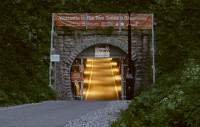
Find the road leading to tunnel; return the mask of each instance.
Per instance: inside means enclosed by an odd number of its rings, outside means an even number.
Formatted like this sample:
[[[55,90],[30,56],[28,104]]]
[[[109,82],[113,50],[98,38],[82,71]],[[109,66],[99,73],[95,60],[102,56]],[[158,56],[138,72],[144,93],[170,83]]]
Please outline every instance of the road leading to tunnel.
[[[33,104],[26,106],[23,107],[17,106],[19,108],[10,107],[11,109],[4,108],[6,109],[7,110],[2,110],[3,108],[0,108],[0,127],[64,127],[68,121],[75,120],[73,119],[78,119],[82,116],[86,114],[97,110],[98,109],[106,107],[108,105],[109,101],[50,101],[46,102],[37,104]]]
[[[115,67],[117,63],[116,62],[112,62],[111,58],[105,58],[101,59],[91,59],[89,62],[88,67],[86,64],[87,70],[88,71],[90,71],[89,76],[86,83],[85,81],[83,85],[87,85],[87,89],[85,90],[84,91],[85,96],[85,100],[115,100],[119,99],[119,97],[118,93],[120,84],[117,84],[116,82],[116,78],[115,76],[113,67]]]

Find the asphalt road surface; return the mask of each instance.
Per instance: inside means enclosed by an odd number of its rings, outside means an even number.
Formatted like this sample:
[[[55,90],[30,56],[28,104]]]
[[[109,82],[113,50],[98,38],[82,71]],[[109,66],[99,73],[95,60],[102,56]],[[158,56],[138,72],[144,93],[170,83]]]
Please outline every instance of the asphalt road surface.
[[[64,127],[68,121],[74,120],[87,113],[89,113],[98,109],[103,108],[110,102],[108,101],[50,101],[44,103],[33,105],[27,106],[20,108],[11,109],[7,110],[0,110],[0,127]]]

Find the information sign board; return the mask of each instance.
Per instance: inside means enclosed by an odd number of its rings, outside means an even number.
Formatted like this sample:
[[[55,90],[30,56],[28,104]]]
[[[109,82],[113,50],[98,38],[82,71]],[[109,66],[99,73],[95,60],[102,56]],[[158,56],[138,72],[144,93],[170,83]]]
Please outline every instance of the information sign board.
[[[77,80],[75,81],[81,81],[82,79],[82,72],[71,72],[71,80],[73,81]]]
[[[59,55],[53,54],[55,55],[51,55],[51,61],[54,62],[59,62],[60,60],[60,55]]]
[[[106,46],[96,46],[95,49],[95,57],[104,57],[102,58],[110,57],[110,50],[108,45],[104,45]]]

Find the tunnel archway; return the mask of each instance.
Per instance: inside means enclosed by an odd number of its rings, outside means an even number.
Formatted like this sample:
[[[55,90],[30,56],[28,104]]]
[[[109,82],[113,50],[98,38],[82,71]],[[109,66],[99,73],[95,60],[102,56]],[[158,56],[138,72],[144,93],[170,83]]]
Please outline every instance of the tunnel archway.
[[[75,80],[71,78],[71,86],[74,98],[76,99],[93,100],[110,100],[125,99],[125,78],[128,71],[127,68],[126,59],[127,53],[126,53],[119,48],[118,47],[107,44],[97,44],[91,46],[87,48],[77,55],[77,56],[72,65],[71,70],[71,76],[72,78],[72,73],[76,72],[77,73],[82,73],[82,77],[81,80]],[[106,53],[106,49],[107,47],[107,51]],[[105,48],[105,52],[103,51]]]
[[[53,67],[56,73],[55,72],[56,75],[51,79],[56,79],[56,83],[54,83],[54,87],[58,96],[59,100],[74,100],[74,97],[72,89],[71,80],[71,69],[73,65],[73,63],[84,50],[92,46],[93,46],[101,44],[105,44],[113,46],[118,48],[127,54],[128,50],[128,44],[127,35],[128,37],[127,31],[114,31],[111,33],[106,33],[97,31],[93,30],[95,31],[82,31],[68,32],[56,31],[56,39],[54,45],[54,49],[53,54],[60,54],[60,61],[54,66]],[[134,95],[138,95],[141,91],[150,89],[151,82],[150,84],[151,63],[151,58],[150,51],[151,47],[149,47],[150,43],[149,39],[149,35],[148,33],[144,31],[145,32],[140,31],[142,32],[132,32],[132,54],[132,61],[134,62],[135,72],[135,80]]]

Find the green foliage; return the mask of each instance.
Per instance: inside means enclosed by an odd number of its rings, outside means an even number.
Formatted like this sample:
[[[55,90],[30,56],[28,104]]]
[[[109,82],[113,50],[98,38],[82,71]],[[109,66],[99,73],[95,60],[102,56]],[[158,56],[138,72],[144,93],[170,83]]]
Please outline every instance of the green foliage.
[[[20,104],[33,102],[37,102],[52,99],[56,99],[54,91],[48,87],[48,71],[49,55],[50,29],[51,23],[50,25],[51,13],[48,9],[48,5],[45,4],[39,1],[29,1],[31,2],[23,1],[18,1],[8,0],[2,2],[0,6],[0,12],[1,16],[0,21],[1,22],[0,27],[1,28],[0,35],[0,83],[1,81],[0,88],[1,93],[0,100],[0,106],[4,106]]]
[[[157,52],[157,60],[156,62],[159,69],[158,75],[160,75],[160,71],[162,73],[177,69],[178,68],[183,68],[184,63],[186,59],[191,58],[199,59],[199,52],[198,47],[200,47],[199,36],[199,19],[195,18],[200,14],[200,3],[196,0],[181,0],[178,2],[174,0],[173,1],[169,1],[165,0],[165,1],[158,2],[157,4],[153,6],[153,9],[152,9],[155,13],[156,31],[155,29],[156,37],[156,46],[157,46],[159,50]]]
[[[114,30],[114,28],[113,27],[109,27],[109,28],[103,30],[104,32],[104,34],[111,34]]]
[[[141,93],[138,97],[135,97],[127,110],[121,112],[121,118],[118,119],[118,121],[112,123],[112,127],[140,127],[144,126],[153,127],[157,127],[161,126],[168,127],[185,127],[187,126],[196,127],[200,126],[200,94],[199,96],[200,88],[200,58],[200,43],[199,39],[200,35],[199,24],[200,20],[197,15],[200,15],[200,2],[196,0],[170,0],[172,1],[166,0],[161,1],[156,0],[151,4],[149,4],[149,8],[144,10],[151,10],[154,12],[155,20],[155,39],[157,51],[156,60],[157,76],[156,83],[150,91]]]
[[[49,85],[34,85],[26,83],[27,84],[20,84],[9,82],[10,83],[5,86],[1,86],[0,89],[2,89],[3,89],[3,91],[1,90],[0,93],[0,106],[18,105],[20,104],[31,103],[43,101],[47,100],[56,99],[55,93],[54,93],[52,89],[47,86]]]
[[[192,73],[186,76],[182,71],[178,76],[177,73],[172,74],[172,73],[161,76],[159,80],[151,91],[141,93],[141,95],[137,97],[132,101],[127,110],[121,112],[122,118],[117,121],[112,123],[112,127],[120,127],[124,126],[129,127],[137,127],[146,126],[153,127],[157,126],[174,127],[178,127],[189,126],[196,127],[200,125],[200,114],[199,116],[200,108],[200,94],[199,96],[200,88],[200,76],[198,73],[198,78],[196,79],[187,80],[187,77],[192,75]],[[180,75],[182,75],[182,80],[180,80]]]
[[[77,29],[70,28],[66,26],[64,26],[61,28],[61,32],[62,31],[65,33],[70,32],[77,31]]]
[[[1,90],[0,93],[0,104],[3,104],[8,102],[8,96],[5,92]]]

